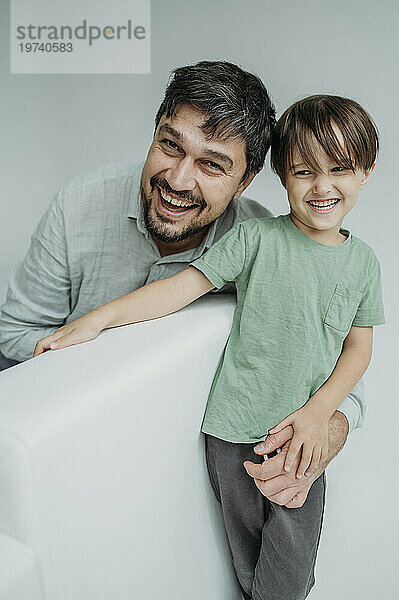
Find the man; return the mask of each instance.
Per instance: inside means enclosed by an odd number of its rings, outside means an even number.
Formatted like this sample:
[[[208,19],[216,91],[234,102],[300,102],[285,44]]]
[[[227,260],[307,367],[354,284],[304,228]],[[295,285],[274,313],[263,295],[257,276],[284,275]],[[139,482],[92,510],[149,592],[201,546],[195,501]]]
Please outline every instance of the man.
[[[262,81],[229,62],[206,62],[176,69],[155,119],[155,134],[144,165],[109,165],[74,180],[60,190],[40,222],[24,260],[12,274],[6,301],[0,314],[0,368],[4,369],[32,357],[36,342],[62,325],[75,319],[96,307],[152,281],[168,277],[180,271],[202,254],[238,221],[272,215],[264,207],[241,195],[263,166],[275,121],[274,109]],[[292,431],[289,427],[257,447],[259,454],[269,453],[282,446],[282,452],[261,464],[246,468],[261,492],[272,501],[290,508],[302,507],[313,482],[344,444],[348,430],[362,424],[363,403],[356,391],[345,399],[330,421],[328,461],[314,477],[297,480],[283,470],[284,458]]]

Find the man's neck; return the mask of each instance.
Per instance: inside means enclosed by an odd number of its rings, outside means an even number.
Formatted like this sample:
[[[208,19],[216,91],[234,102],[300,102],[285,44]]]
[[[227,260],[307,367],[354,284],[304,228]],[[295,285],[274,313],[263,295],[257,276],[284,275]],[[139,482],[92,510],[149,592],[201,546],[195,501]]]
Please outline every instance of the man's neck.
[[[165,256],[181,253],[198,247],[205,236],[207,232],[207,230],[200,232],[194,236],[178,242],[173,243],[169,243],[163,242],[157,239],[153,239],[157,246],[162,257]]]

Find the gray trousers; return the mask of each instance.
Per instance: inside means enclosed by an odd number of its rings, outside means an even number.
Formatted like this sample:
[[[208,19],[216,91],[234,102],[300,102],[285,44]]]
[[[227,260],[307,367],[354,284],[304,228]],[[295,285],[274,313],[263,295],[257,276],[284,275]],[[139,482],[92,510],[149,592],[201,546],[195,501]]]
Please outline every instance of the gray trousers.
[[[6,357],[0,352],[0,371],[2,371],[8,368],[16,365],[20,363],[19,362],[12,359],[10,359]]]
[[[263,457],[256,455],[253,451],[254,444],[238,444],[227,442],[206,434],[206,458],[211,484],[218,500],[221,504],[224,522],[235,571],[245,600],[305,600],[314,584],[314,569],[321,531],[325,501],[325,478],[324,473],[314,482],[303,507],[290,509],[272,502],[263,496],[243,467],[245,459],[257,463],[263,462]]]

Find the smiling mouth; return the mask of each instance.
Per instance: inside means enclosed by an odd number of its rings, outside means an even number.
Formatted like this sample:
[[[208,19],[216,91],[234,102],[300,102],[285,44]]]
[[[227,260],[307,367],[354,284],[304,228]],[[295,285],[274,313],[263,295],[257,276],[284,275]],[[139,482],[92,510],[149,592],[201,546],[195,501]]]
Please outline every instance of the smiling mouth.
[[[322,214],[327,214],[333,212],[335,208],[340,201],[337,197],[332,199],[322,200],[316,200],[308,201],[307,203],[311,208],[315,212]]]
[[[196,203],[192,203],[172,197],[163,190],[157,186],[159,193],[160,203],[165,210],[169,213],[176,214],[181,214],[186,213],[193,210],[200,205]]]

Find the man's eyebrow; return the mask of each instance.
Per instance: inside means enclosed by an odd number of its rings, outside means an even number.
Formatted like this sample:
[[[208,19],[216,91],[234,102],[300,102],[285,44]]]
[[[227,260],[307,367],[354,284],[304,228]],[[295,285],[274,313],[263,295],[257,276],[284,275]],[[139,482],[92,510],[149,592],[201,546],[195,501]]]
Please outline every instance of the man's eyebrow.
[[[232,159],[227,155],[221,152],[207,148],[205,148],[202,152],[203,155],[207,157],[215,160],[220,162],[224,164],[231,169],[234,165]],[[160,135],[165,134],[169,134],[175,139],[180,142],[184,142],[184,137],[182,133],[177,130],[172,126],[166,123],[160,127],[158,134]]]
[[[203,152],[204,156],[215,159],[215,160],[223,163],[228,166],[227,167],[231,169],[233,166],[233,162],[231,158],[227,155],[223,153],[214,150],[208,149],[204,149]]]
[[[168,124],[164,124],[160,127],[159,132],[159,134],[166,133],[168,133],[178,141],[182,142],[184,140],[184,136],[180,132],[170,125]]]

